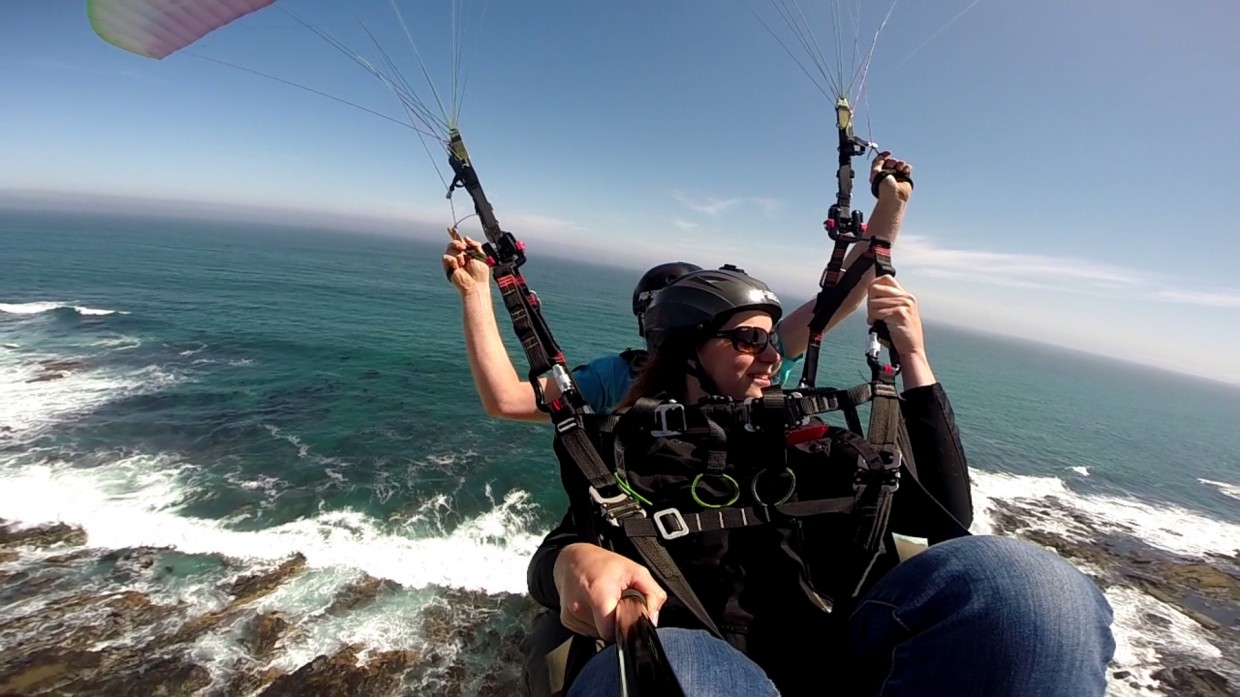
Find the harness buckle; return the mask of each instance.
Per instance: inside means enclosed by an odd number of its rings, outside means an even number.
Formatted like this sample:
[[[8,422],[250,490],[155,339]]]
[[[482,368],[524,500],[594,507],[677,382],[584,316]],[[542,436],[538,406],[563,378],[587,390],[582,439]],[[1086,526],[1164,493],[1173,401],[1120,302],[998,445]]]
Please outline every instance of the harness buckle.
[[[666,540],[676,539],[688,535],[690,531],[681,512],[675,508],[669,508],[654,513],[652,517],[653,521],[661,536]],[[675,529],[669,530],[665,520],[670,517],[675,526]]]
[[[854,477],[854,491],[858,493],[869,486],[876,484],[880,486],[882,492],[889,494],[894,493],[899,489],[900,471],[902,463],[902,456],[900,451],[896,450],[892,455],[890,462],[885,460],[881,469],[872,469],[865,467],[864,457],[858,457],[858,470]]]
[[[605,518],[610,525],[620,527],[622,519],[634,516],[646,517],[647,514],[638,501],[622,490],[619,494],[613,496],[605,497],[592,485],[589,489],[590,496],[601,508]]]
[[[687,416],[683,405],[674,401],[659,404],[654,410],[654,415],[659,427],[651,430],[650,435],[659,438],[680,435],[688,429]]]

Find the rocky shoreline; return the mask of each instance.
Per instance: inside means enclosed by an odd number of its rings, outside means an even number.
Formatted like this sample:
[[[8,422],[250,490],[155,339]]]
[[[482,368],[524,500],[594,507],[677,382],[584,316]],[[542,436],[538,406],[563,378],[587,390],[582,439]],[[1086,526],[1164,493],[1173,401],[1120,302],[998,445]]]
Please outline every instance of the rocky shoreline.
[[[56,589],[55,575],[11,569],[28,553],[64,552],[40,558],[39,567],[83,568],[97,561],[117,562],[115,569],[155,573],[164,550],[143,548],[104,553],[82,547],[86,537],[81,530],[61,525],[15,530],[0,520],[0,606],[45,595],[48,601],[5,621],[0,630],[0,696],[35,695],[185,696],[199,694],[282,696],[303,695],[384,695],[432,692],[449,697],[469,695],[504,696],[519,694],[520,638],[539,609],[527,597],[441,589],[447,600],[430,607],[418,619],[427,646],[446,650],[373,652],[360,645],[345,645],[332,653],[319,656],[288,673],[267,666],[281,644],[298,630],[278,612],[259,612],[252,605],[304,570],[306,559],[297,555],[268,570],[239,577],[224,589],[232,599],[219,610],[193,615],[183,605],[159,603],[140,592],[123,589],[126,579],[118,576],[111,591]],[[222,671],[194,657],[193,643],[206,633],[239,627],[240,641],[249,654]],[[363,607],[383,594],[401,590],[398,584],[367,577],[340,593],[323,614],[337,614]],[[489,655],[487,662],[469,661],[470,656]],[[221,671],[230,676],[225,684],[216,679]]]
[[[280,696],[334,694],[365,695],[419,694],[500,696],[520,694],[518,644],[539,609],[526,596],[437,589],[442,598],[416,616],[425,649],[377,651],[349,643],[286,671],[271,666],[282,645],[296,637],[299,627],[277,611],[262,611],[255,604],[304,571],[307,561],[298,555],[264,570],[234,574],[216,588],[229,600],[216,610],[194,613],[185,604],[161,601],[133,589],[134,581],[171,571],[166,550],[143,548],[105,552],[85,547],[85,532],[63,524],[21,529],[0,520],[0,608],[21,602],[18,612],[0,625],[0,695],[61,695],[174,696],[199,694]],[[1190,618],[1208,633],[1223,658],[1214,663],[1197,656],[1160,655],[1160,668],[1149,675],[1158,685],[1138,684],[1139,676],[1114,668],[1111,680],[1183,697],[1236,695],[1240,688],[1240,663],[1240,555],[1202,560],[1179,557],[1120,536],[1100,536],[1081,521],[1090,545],[1038,528],[1036,522],[1049,513],[1035,505],[1007,505],[993,516],[998,530],[1048,546],[1091,571],[1101,587],[1124,586],[1144,592]],[[320,614],[330,616],[353,612],[403,588],[391,582],[365,576],[339,593]],[[202,660],[193,647],[204,635],[228,631],[246,652],[226,667]],[[1153,632],[1171,620],[1151,611],[1143,618]],[[73,580],[89,573],[97,577],[89,591]]]

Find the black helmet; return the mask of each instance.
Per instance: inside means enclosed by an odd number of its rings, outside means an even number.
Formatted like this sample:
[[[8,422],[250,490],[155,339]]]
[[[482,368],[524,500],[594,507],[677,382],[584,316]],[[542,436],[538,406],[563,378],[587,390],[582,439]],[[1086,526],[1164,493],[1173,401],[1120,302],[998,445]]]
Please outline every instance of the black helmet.
[[[656,266],[648,270],[641,278],[634,289],[632,299],[632,307],[634,315],[638,317],[638,330],[639,336],[644,336],[644,329],[643,316],[657,292],[661,290],[685,274],[701,270],[699,266],[685,262],[672,262]]]
[[[657,294],[645,314],[646,339],[649,349],[658,350],[667,342],[679,339],[697,339],[723,325],[731,315],[744,310],[759,310],[769,313],[775,323],[782,317],[782,308],[777,297],[766,284],[733,267],[716,270],[698,270],[682,276]]]

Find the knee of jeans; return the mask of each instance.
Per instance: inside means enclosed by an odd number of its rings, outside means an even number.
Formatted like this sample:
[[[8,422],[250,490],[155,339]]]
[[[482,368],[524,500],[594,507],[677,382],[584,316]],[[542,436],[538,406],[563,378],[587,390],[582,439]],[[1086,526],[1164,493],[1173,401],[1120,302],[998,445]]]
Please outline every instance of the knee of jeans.
[[[1112,619],[1112,609],[1095,582],[1069,562],[1054,552],[1032,543],[995,536],[973,536],[945,542],[929,549],[949,558],[941,570],[951,576],[942,582],[965,585],[970,591],[970,602],[983,611],[996,611],[1016,621],[1023,619],[1045,626],[1054,626],[1049,620],[1056,617],[1079,624],[1091,621],[1108,626]]]

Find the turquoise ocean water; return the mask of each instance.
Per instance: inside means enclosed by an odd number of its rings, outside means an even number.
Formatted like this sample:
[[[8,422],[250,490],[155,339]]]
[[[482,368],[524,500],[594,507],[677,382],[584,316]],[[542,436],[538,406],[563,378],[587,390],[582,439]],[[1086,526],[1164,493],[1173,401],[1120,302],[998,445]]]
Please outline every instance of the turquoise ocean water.
[[[301,552],[312,571],[280,600],[295,617],[361,574],[396,581],[410,592],[394,604],[413,611],[439,588],[523,592],[525,562],[564,504],[546,426],[503,423],[484,416],[463,357],[459,301],[439,269],[440,242],[317,231],[113,216],[2,212],[0,216],[0,518],[27,524],[61,521],[81,526],[99,548],[166,547],[194,559],[230,558],[265,563]],[[1019,497],[1052,503],[1066,527],[1072,515],[1088,514],[1100,528],[1127,531],[1158,546],[1184,554],[1235,553],[1240,541],[1240,388],[1058,349],[935,325],[927,333],[930,356],[955,405],[975,475],[981,531],[990,508]],[[637,271],[573,264],[534,251],[525,272],[571,362],[630,347],[636,339],[627,300]],[[373,646],[416,645],[412,628],[384,623],[391,604],[311,633],[284,661],[354,637]],[[864,382],[863,326],[852,320],[828,338],[822,384],[849,385]],[[198,565],[190,563],[160,592],[189,594]],[[1139,641],[1130,646],[1134,666],[1143,660]]]

